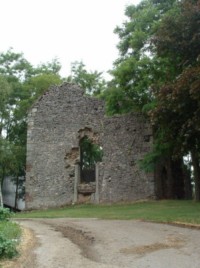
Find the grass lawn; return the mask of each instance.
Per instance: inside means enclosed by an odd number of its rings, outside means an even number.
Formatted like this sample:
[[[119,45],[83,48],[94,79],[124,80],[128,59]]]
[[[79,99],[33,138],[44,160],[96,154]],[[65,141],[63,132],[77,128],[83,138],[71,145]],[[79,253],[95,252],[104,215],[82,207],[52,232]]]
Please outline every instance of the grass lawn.
[[[131,204],[97,205],[88,204],[86,205],[80,205],[68,206],[63,208],[26,212],[24,213],[22,212],[15,214],[15,218],[88,218],[111,219],[118,219],[122,220],[139,219],[151,221],[172,223],[175,222],[181,222],[193,224],[200,224],[200,202],[188,201],[183,201],[165,200],[163,201],[156,201],[138,202]]]
[[[17,255],[18,254],[17,250],[17,246],[20,242],[21,233],[21,229],[18,224],[8,221],[0,221],[0,268],[2,267],[2,260],[11,258]]]
[[[6,237],[8,239],[19,239],[21,235],[21,230],[19,226],[15,223],[9,221],[5,221],[1,222],[0,220],[0,235],[2,235]]]

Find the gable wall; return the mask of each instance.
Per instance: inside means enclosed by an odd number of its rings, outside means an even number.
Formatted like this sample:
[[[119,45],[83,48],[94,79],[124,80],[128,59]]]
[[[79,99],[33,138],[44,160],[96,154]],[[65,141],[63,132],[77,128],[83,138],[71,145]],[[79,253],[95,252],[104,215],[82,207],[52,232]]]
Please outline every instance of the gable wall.
[[[81,135],[90,134],[96,143],[103,147],[104,156],[103,161],[99,167],[99,192],[100,202],[108,202],[129,201],[153,196],[154,192],[152,177],[141,172],[137,166],[137,160],[143,156],[144,152],[149,150],[151,142],[145,143],[143,139],[145,135],[152,135],[148,125],[140,115],[119,116],[108,118],[104,116],[104,103],[100,100],[82,95],[83,91],[75,85],[65,84],[61,86],[52,88],[38,100],[29,112],[28,121],[27,154],[26,187],[26,209],[37,208],[56,207],[74,202],[73,201],[75,170],[75,165],[79,160],[79,143]]]

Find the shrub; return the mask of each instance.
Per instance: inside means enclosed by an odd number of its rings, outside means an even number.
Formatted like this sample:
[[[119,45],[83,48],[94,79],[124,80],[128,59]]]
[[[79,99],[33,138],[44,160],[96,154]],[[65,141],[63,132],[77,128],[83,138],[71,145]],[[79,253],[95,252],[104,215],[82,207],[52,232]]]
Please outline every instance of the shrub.
[[[0,259],[7,258],[11,258],[17,255],[17,246],[20,240],[21,230],[18,224],[9,221],[9,219],[12,215],[12,214],[8,208],[0,208]]]
[[[6,221],[13,215],[12,211],[11,213],[9,208],[6,208],[0,207],[0,221]]]
[[[15,239],[10,239],[6,238],[3,234],[0,234],[0,259],[3,258],[11,258],[17,255],[17,251],[16,247],[18,243],[19,242]]]

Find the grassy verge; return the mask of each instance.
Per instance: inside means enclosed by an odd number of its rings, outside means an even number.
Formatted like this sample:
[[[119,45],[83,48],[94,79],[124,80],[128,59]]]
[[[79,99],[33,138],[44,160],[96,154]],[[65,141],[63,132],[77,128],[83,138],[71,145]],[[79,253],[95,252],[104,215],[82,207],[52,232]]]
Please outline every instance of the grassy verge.
[[[17,249],[17,245],[18,245],[20,241],[21,231],[20,227],[16,223],[9,221],[11,214],[8,209],[0,208],[0,260],[14,257],[15,256],[18,254]]]
[[[11,240],[15,240],[19,239],[21,234],[21,230],[18,224],[17,224],[13,222],[8,221],[6,222],[0,222],[0,234],[3,234],[6,238]]]
[[[200,203],[191,201],[161,201],[141,202],[130,204],[101,205],[79,205],[64,207],[66,208],[44,210],[21,213],[17,213],[14,217],[19,218],[72,218],[88,218],[111,219],[118,219],[122,220],[139,219],[151,221],[172,223],[173,222],[182,222],[192,224],[200,224]]]

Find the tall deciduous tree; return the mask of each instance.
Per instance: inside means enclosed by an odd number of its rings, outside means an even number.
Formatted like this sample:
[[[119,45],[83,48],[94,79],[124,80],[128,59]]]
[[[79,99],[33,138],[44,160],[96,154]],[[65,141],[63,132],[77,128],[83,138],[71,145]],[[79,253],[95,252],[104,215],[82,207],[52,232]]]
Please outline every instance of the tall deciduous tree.
[[[195,187],[195,199],[200,201],[200,145],[199,125],[200,105],[200,80],[199,75],[200,71],[199,62],[200,49],[199,45],[200,39],[200,1],[184,0],[179,3],[176,10],[169,13],[162,21],[153,39],[153,42],[158,55],[162,57],[168,57],[172,65],[176,66],[178,73],[177,77],[173,81],[162,86],[159,91],[155,92],[156,98],[156,106],[151,112],[152,119],[159,127],[159,132],[161,128],[163,133],[162,141],[168,141],[172,146],[172,151],[174,156],[187,154],[190,153],[192,158],[192,163],[194,171]]]
[[[27,121],[26,123],[27,112],[29,108],[37,98],[45,92],[51,85],[60,84],[62,80],[59,74],[60,67],[60,63],[56,60],[34,67],[25,59],[22,53],[16,53],[10,48],[6,53],[0,53],[0,179],[2,184],[5,175],[11,175],[17,178],[22,175],[24,175],[25,170],[26,148],[26,143]]]
[[[127,21],[120,27],[117,27],[115,31],[121,39],[118,46],[120,54],[114,65],[114,69],[110,72],[113,76],[112,85],[105,93],[107,97],[108,110],[111,114],[138,110],[148,114],[148,110],[153,111],[158,107],[159,97],[159,93],[164,89],[167,84],[173,85],[185,68],[189,67],[198,57],[199,41],[198,43],[199,35],[198,9],[199,1],[187,0],[180,1],[176,0],[160,1],[162,0],[144,0],[137,6],[128,6],[125,13],[127,17]],[[147,164],[157,161],[161,163],[166,162],[163,170],[169,175],[168,184],[169,189],[167,197],[173,197],[177,196],[173,188],[176,183],[172,178],[175,174],[175,163],[181,163],[183,154],[179,154],[180,159],[174,160],[174,145],[172,139],[167,139],[168,126],[167,121],[165,127],[161,127],[160,123],[154,120],[154,149],[148,159]],[[170,98],[165,101],[170,103]],[[112,94],[114,98],[108,98]],[[116,100],[114,104],[111,100]],[[174,117],[171,117],[172,122]]]
[[[186,69],[177,79],[174,83],[171,83],[162,87],[158,93],[156,93],[157,99],[157,105],[150,113],[153,123],[157,125],[163,132],[163,134],[161,142],[167,142],[171,144],[171,149],[174,157],[179,157],[191,153],[194,171],[196,200],[200,200],[200,168],[199,164],[200,142],[200,124],[199,120],[200,112],[200,67],[192,67]]]

